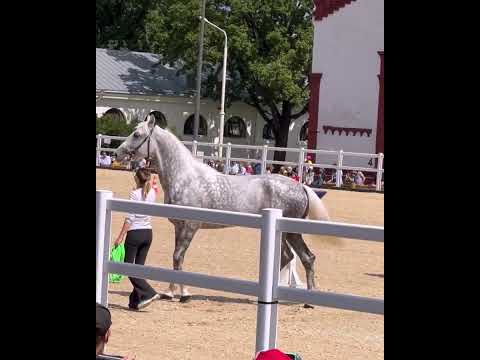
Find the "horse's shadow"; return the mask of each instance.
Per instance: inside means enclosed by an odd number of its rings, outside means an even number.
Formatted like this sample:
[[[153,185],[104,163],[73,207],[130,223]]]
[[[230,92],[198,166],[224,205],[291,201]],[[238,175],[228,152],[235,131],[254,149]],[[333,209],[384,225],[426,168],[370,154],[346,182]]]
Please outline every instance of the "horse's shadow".
[[[252,299],[242,298],[238,298],[216,295],[192,295],[189,301],[206,301],[219,303],[226,304],[238,304],[257,305],[257,301]],[[110,290],[108,294],[114,294],[126,297],[130,296],[130,292],[124,291]],[[280,301],[279,304],[284,306],[299,305],[297,304],[285,301]],[[124,310],[129,310],[128,307],[112,304],[113,308]],[[180,295],[175,295],[175,301],[179,301]],[[159,301],[162,302],[162,300]]]
[[[237,298],[221,296],[205,295],[192,295],[189,301],[208,301],[220,303],[244,304],[256,304],[256,301],[250,299],[242,298]],[[125,297],[129,297],[130,292],[126,291],[110,290],[109,294],[119,295]],[[176,294],[175,299],[177,300],[181,297]]]
[[[384,274],[369,273],[366,273],[364,274],[370,276],[375,277],[384,278]]]
[[[150,310],[148,309],[134,310],[129,308],[128,306],[123,306],[118,304],[110,303],[109,302],[108,307],[112,309],[122,310],[130,312],[140,312],[140,313],[144,312],[148,312]]]
[[[108,294],[121,295],[119,296],[129,297],[130,293],[129,291],[113,290],[109,290]]]
[[[192,295],[191,300],[192,301],[208,301],[220,303],[242,304],[248,304],[255,305],[256,301],[250,299],[242,298],[237,298],[222,296],[216,295],[218,296],[210,295]]]

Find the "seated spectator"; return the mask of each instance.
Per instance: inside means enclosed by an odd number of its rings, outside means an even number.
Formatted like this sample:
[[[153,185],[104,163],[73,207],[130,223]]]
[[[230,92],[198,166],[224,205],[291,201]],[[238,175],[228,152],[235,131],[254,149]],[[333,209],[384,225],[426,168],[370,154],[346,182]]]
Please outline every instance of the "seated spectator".
[[[261,163],[257,163],[253,166],[254,172],[255,175],[260,175],[261,173],[262,164]]]
[[[361,171],[356,171],[354,175],[354,180],[356,185],[364,185],[366,177],[365,176]]]
[[[266,173],[268,174],[272,174],[272,166],[270,165],[269,164],[266,168]]]
[[[110,155],[108,153],[105,158],[105,166],[110,167],[112,163],[112,159]]]
[[[253,169],[251,165],[247,165],[246,169],[247,175],[252,175],[254,174]]]
[[[346,171],[345,175],[345,179],[344,183],[347,184],[352,184],[354,182],[354,178],[353,174],[349,171]]]
[[[105,157],[105,153],[103,152],[102,151],[98,159],[99,163],[99,166],[103,167],[103,165]]]
[[[304,176],[304,183],[309,186],[313,183],[315,174],[314,175],[314,170],[313,166],[309,166],[311,167],[308,167],[306,172]]]
[[[236,175],[238,174],[240,170],[239,165],[237,162],[234,162],[231,167],[230,172],[231,175]]]
[[[102,155],[100,157],[100,166],[103,167],[110,167],[111,165],[111,158],[108,154],[102,153]]]
[[[321,187],[323,185],[324,181],[322,174],[315,174],[314,177],[313,182],[311,184],[312,187]]]
[[[107,355],[104,354],[105,345],[108,343],[111,332],[110,328],[112,324],[110,311],[105,307],[97,303],[96,304],[96,359],[99,360],[103,359],[102,355],[125,360],[135,360],[135,357],[126,357]]]

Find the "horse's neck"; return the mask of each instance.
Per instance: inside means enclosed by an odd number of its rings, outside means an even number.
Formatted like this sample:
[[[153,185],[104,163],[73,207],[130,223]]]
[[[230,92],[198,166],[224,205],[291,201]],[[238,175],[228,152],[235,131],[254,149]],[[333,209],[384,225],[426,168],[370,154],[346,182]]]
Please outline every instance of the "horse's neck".
[[[160,182],[165,193],[183,176],[192,165],[194,161],[192,154],[188,150],[181,142],[172,135],[163,130],[157,130],[155,138],[156,144],[156,153],[154,159],[156,161],[155,166],[158,167]]]

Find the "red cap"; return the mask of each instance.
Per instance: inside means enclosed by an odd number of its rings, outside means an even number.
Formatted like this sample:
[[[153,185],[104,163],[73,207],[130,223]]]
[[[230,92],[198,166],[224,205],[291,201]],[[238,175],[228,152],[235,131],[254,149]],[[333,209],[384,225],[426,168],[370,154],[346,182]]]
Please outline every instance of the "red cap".
[[[256,358],[256,360],[292,360],[287,355],[277,349],[271,349],[271,350],[260,352]]]

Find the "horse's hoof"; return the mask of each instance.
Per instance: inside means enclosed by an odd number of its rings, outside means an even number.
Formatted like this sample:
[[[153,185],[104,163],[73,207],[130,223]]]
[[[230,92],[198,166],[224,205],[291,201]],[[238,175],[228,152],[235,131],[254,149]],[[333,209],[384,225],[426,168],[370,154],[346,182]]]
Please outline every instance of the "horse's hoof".
[[[304,308],[308,309],[312,309],[315,307],[313,306],[308,304],[304,304]]]
[[[165,294],[161,294],[160,296],[160,300],[173,300],[173,297]]]
[[[186,296],[181,296],[180,299],[180,303],[186,303],[190,301],[192,297],[193,296],[190,295]]]

